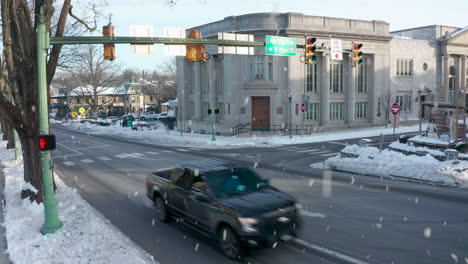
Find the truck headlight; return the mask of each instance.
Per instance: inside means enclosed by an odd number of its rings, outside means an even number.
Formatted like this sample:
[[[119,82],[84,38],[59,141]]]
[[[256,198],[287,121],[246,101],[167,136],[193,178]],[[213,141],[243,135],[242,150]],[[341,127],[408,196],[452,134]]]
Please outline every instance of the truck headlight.
[[[258,219],[254,218],[243,218],[239,217],[238,219],[241,225],[243,231],[244,231],[249,233],[258,232],[258,228],[254,226],[258,223]]]

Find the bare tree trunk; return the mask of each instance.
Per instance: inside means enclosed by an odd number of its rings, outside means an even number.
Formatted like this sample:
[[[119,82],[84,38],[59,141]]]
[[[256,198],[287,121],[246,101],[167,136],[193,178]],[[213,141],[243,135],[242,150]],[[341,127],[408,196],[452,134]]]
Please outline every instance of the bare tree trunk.
[[[25,181],[30,183],[33,186],[42,186],[42,175],[40,153],[39,148],[37,142],[37,135],[30,134],[32,135],[22,135],[21,140],[23,151],[24,173]],[[39,193],[35,193],[28,189],[21,192],[21,198],[24,199],[28,197],[30,201],[35,201],[40,204],[43,200],[43,193],[42,188],[36,188]]]
[[[11,149],[15,148],[13,132],[13,128],[6,122],[5,123],[4,122],[5,126],[3,129],[4,131],[3,138],[4,140],[8,141],[7,144],[7,149]]]

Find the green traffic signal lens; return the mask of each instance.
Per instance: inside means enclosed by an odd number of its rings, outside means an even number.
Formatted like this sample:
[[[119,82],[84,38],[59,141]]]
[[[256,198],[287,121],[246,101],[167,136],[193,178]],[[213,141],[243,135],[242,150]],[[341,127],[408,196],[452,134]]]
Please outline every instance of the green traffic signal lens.
[[[357,61],[357,63],[358,65],[362,63],[364,61],[361,59]]]
[[[316,57],[314,54],[312,57],[311,55],[308,59],[309,62],[311,62],[315,61]]]

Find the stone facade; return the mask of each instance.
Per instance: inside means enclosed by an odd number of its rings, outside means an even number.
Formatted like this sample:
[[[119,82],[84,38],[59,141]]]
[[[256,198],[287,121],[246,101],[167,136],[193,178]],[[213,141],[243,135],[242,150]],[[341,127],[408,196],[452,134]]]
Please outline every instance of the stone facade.
[[[197,133],[208,133],[211,129],[211,120],[207,113],[208,108],[220,108],[220,114],[216,116],[216,130],[223,134],[232,134],[234,127],[244,124],[262,124],[283,127],[289,123],[290,112],[293,125],[312,125],[318,130],[331,130],[355,127],[383,125],[385,121],[385,96],[389,97],[391,101],[400,100],[407,103],[401,118],[408,120],[417,118],[417,100],[441,99],[449,93],[444,90],[444,69],[442,57],[446,52],[443,47],[453,52],[455,48],[463,51],[468,48],[461,35],[454,37],[463,44],[452,45],[444,44],[442,37],[457,32],[461,29],[441,26],[434,26],[395,32],[400,38],[393,38],[389,30],[389,24],[382,21],[367,21],[311,16],[295,13],[261,13],[227,17],[222,20],[188,29],[187,33],[197,28],[204,38],[217,38],[218,31],[254,35],[254,41],[265,41],[265,35],[273,35],[296,38],[298,45],[304,45],[306,35],[317,38],[317,59],[315,63],[307,65],[303,63],[304,49],[297,49],[296,57],[265,56],[265,47],[256,47],[253,55],[240,55],[218,54],[216,47],[207,47],[212,57],[208,62],[186,62],[183,57],[177,57],[177,76],[179,111],[178,115],[179,129]],[[351,67],[350,51],[354,42],[363,43],[364,63],[355,68]],[[342,62],[330,59],[330,38],[341,39],[344,51]],[[398,63],[411,66],[411,75],[403,74],[397,68]],[[300,110],[301,103],[309,107],[303,115]],[[292,100],[289,108],[288,94],[290,90]],[[459,87],[466,84],[459,77]],[[450,57],[447,63],[451,65],[454,58]]]

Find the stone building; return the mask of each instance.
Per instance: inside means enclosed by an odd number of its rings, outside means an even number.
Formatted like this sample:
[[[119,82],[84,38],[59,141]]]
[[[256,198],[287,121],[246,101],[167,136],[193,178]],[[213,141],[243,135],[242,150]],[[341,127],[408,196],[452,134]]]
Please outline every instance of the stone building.
[[[290,112],[292,124],[312,126],[316,130],[330,130],[381,125],[385,124],[385,113],[388,109],[388,101],[400,101],[404,109],[404,119],[409,120],[417,117],[417,100],[448,100],[450,92],[462,93],[460,89],[466,86],[466,81],[461,81],[462,72],[466,73],[466,68],[457,68],[456,87],[449,89],[450,77],[442,78],[445,69],[465,63],[467,44],[462,29],[437,26],[389,33],[389,24],[382,21],[367,21],[337,18],[309,16],[298,13],[260,13],[228,17],[218,21],[188,29],[187,33],[194,29],[199,29],[203,38],[217,38],[219,32],[252,34],[255,41],[265,41],[265,35],[272,35],[296,38],[298,44],[304,44],[306,36],[317,38],[317,60],[311,64],[303,64],[304,49],[298,49],[295,57],[265,56],[265,47],[256,47],[253,55],[217,54],[217,49],[208,49],[213,57],[207,62],[186,62],[183,57],[177,57],[177,83],[179,106],[178,120],[180,129],[197,133],[205,133],[211,130],[211,120],[208,114],[208,108],[220,108],[220,114],[216,116],[216,130],[223,134],[233,134],[238,126],[250,126],[254,129],[268,129],[287,126]],[[355,68],[351,67],[350,51],[353,43],[363,43],[364,63]],[[330,59],[330,39],[340,39],[344,50],[342,61]],[[300,109],[301,103],[307,106],[304,114]],[[291,108],[288,99],[290,94],[292,98]],[[455,59],[454,54],[461,55],[460,59]]]

